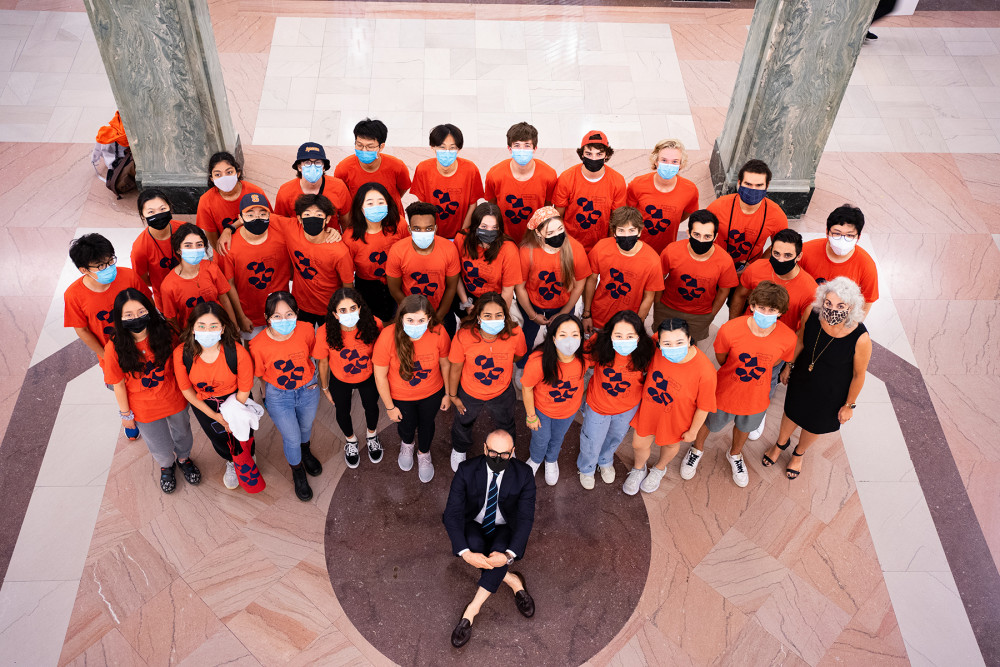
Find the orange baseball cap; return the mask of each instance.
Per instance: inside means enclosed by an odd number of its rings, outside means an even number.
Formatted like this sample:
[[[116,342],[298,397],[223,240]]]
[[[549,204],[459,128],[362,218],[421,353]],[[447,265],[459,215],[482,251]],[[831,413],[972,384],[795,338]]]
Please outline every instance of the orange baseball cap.
[[[593,130],[586,133],[581,141],[581,148],[589,144],[599,144],[606,147],[610,147],[607,136],[602,132],[597,130]]]

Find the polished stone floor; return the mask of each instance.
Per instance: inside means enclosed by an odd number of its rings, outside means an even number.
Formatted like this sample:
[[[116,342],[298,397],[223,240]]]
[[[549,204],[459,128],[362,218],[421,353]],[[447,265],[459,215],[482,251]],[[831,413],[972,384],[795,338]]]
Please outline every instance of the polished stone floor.
[[[440,522],[447,482],[448,416],[441,416],[434,450],[438,477],[427,488],[395,467],[396,430],[383,423],[386,462],[348,471],[331,409],[321,406],[313,441],[325,466],[310,503],[296,501],[278,437],[268,424],[259,436],[267,490],[256,497],[223,489],[221,462],[201,435],[194,451],[206,480],[163,496],[144,443],[125,440],[91,354],[62,327],[62,291],[75,274],[64,256],[70,239],[86,230],[101,230],[123,252],[139,230],[132,196],[115,202],[88,164],[95,134],[116,108],[80,0],[0,0],[0,262],[7,278],[0,288],[0,452],[0,664],[428,664],[479,659],[507,629],[514,657],[540,664],[871,664],[970,665],[1000,663],[1000,514],[997,398],[1000,387],[1000,12],[925,12],[888,19],[864,48],[818,173],[811,211],[791,225],[810,237],[820,234],[828,211],[846,201],[862,207],[868,220],[862,242],[879,263],[882,296],[867,322],[877,347],[855,421],[813,449],[797,482],[759,465],[759,454],[776,436],[782,392],[774,400],[764,438],[748,447],[751,486],[735,488],[717,436],[695,479],[682,483],[674,461],[658,493],[628,499],[618,485],[631,456],[627,441],[618,452],[618,484],[580,489],[567,445],[557,488],[540,488],[538,536],[522,565],[540,612],[532,625],[502,595],[489,602],[465,657],[446,642],[475,582],[449,555]],[[247,154],[247,176],[271,194],[287,179],[296,144],[307,138],[322,140],[332,160],[346,156],[352,123],[370,113],[389,122],[389,150],[412,166],[428,156],[425,131],[436,122],[456,122],[467,134],[467,156],[484,170],[504,157],[503,133],[510,123],[527,118],[540,128],[540,157],[559,169],[572,165],[578,134],[598,124],[620,148],[611,164],[629,179],[645,171],[648,146],[667,135],[680,136],[691,149],[687,174],[711,202],[707,157],[723,121],[751,14],[747,9],[218,0],[210,3],[230,105]],[[649,91],[647,68],[663,66],[672,85]],[[353,541],[373,563],[338,563]],[[409,548],[420,527],[431,533],[413,558]],[[547,662],[535,651],[548,642],[560,648]],[[590,631],[589,644],[559,634]],[[609,618],[597,631],[587,612]],[[359,588],[373,601],[359,605]]]

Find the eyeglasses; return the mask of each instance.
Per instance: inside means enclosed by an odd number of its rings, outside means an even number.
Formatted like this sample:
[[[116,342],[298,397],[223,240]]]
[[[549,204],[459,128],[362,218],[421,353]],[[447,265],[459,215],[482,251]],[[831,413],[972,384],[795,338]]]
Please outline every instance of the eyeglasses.
[[[858,235],[854,234],[830,234],[829,237],[832,240],[838,240],[836,241],[844,240],[853,241],[858,239]]]
[[[378,144],[363,144],[356,141],[355,143],[355,147],[357,150],[376,151],[378,150],[379,146]]]
[[[509,460],[512,456],[513,452],[498,452],[487,447],[486,452],[487,457],[491,459],[499,459],[505,461]]]
[[[94,271],[101,271],[105,270],[110,267],[117,264],[117,257],[112,255],[112,258],[106,262],[95,267],[91,265],[89,268]]]
[[[284,317],[278,314],[272,315],[269,319],[269,321],[276,322],[276,321],[296,319],[298,315],[294,312],[288,312]]]
[[[317,159],[313,159],[311,160],[304,160],[300,162],[300,166],[324,166],[324,161]]]

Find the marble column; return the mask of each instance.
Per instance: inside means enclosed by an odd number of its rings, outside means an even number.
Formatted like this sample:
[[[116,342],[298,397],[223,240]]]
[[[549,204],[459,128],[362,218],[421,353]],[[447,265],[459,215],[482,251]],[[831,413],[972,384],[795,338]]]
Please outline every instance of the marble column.
[[[710,168],[717,196],[736,191],[738,170],[748,159],[757,158],[764,160],[774,172],[768,195],[781,205],[789,217],[799,217],[805,213],[814,190],[816,170],[857,60],[867,28],[878,0],[757,0],[739,71],[722,133],[715,142]]]
[[[177,213],[194,213],[199,195],[207,189],[207,160],[214,151],[229,150],[242,159],[239,139],[232,124],[221,68],[206,0],[84,0],[136,164],[136,176],[140,187],[157,187],[168,191]]]

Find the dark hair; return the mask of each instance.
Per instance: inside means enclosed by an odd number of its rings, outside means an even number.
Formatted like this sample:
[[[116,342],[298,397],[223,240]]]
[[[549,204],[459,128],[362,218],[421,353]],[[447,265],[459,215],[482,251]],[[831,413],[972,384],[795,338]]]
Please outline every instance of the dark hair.
[[[581,344],[574,356],[584,365],[583,329],[581,321],[572,313],[558,314],[548,326],[546,335],[542,343],[534,349],[541,350],[541,361],[543,373],[543,382],[551,386],[559,381],[559,367],[558,352],[555,346],[554,337],[560,326],[570,320],[578,326],[581,336]]]
[[[458,149],[462,149],[464,144],[464,138],[460,129],[454,125],[449,123],[435,126],[429,133],[429,146],[434,147],[441,146],[449,135],[452,136]]]
[[[298,307],[296,299],[290,292],[281,290],[270,293],[266,298],[264,308],[265,321],[269,324],[271,318],[274,314],[279,303],[285,302],[288,307],[298,315]]]
[[[690,326],[686,320],[681,318],[665,318],[659,325],[657,329],[657,345],[661,333],[679,330],[683,331],[688,338],[690,343],[691,339]]]
[[[490,263],[496,260],[504,243],[510,239],[505,233],[503,216],[501,210],[494,202],[482,202],[476,206],[472,213],[470,226],[466,233],[464,244],[466,255],[473,259],[479,258],[479,247],[480,243],[476,233],[485,217],[492,216],[497,220],[498,230],[497,238],[487,247],[483,255],[485,260]]]
[[[461,328],[467,328],[476,336],[481,339],[482,333],[478,325],[478,320],[486,304],[496,304],[501,306],[504,316],[504,327],[498,335],[499,339],[507,339],[513,334],[514,324],[505,300],[500,294],[494,291],[490,291],[484,293],[477,298],[475,300],[472,312],[463,318],[461,324]]]
[[[612,340],[613,329],[620,321],[631,325],[638,336],[638,347],[630,355],[630,366],[633,370],[645,373],[654,355],[655,346],[651,338],[646,335],[644,324],[635,312],[628,310],[623,310],[615,313],[598,333],[590,347],[590,351],[596,365],[603,366],[610,366],[614,365],[615,355]]]
[[[146,330],[151,351],[154,357],[153,364],[161,369],[172,356],[174,345],[174,332],[170,324],[166,321],[147,296],[138,290],[130,287],[122,290],[115,298],[112,311],[112,323],[116,332],[111,339],[118,358],[118,364],[122,371],[137,376],[143,374],[145,364],[140,358],[135,338],[123,325],[122,312],[126,303],[130,301],[138,301],[149,313],[149,323]]]
[[[576,153],[581,160],[584,156],[585,149],[589,147],[595,148],[605,152],[605,163],[610,160],[615,151],[609,146],[605,146],[604,144],[596,143],[589,143],[576,149]]]
[[[411,380],[413,376],[413,342],[405,332],[403,325],[403,316],[421,311],[428,315],[428,333],[439,325],[435,310],[427,297],[421,294],[411,294],[403,299],[398,305],[394,320],[395,327],[394,338],[397,356],[399,360],[399,369],[400,377],[405,381]]]
[[[748,299],[748,304],[752,306],[759,306],[776,309],[783,315],[788,311],[790,299],[786,288],[776,283],[769,280],[762,280],[750,293]]]
[[[712,225],[714,230],[713,235],[717,235],[719,230],[719,221],[715,214],[706,209],[701,209],[692,213],[688,219],[688,225],[689,233],[693,228],[693,224],[698,223],[705,224],[707,223]]]
[[[243,171],[242,166],[237,160],[233,154],[227,151],[220,151],[215,153],[209,158],[208,167],[208,188],[215,187],[211,174],[215,167],[218,163],[226,162],[236,169],[238,180],[243,180]]]
[[[644,228],[643,216],[637,208],[630,206],[621,206],[613,210],[610,218],[609,227],[609,232],[611,236],[615,236],[615,232],[619,228],[627,226],[632,226],[642,232]]]
[[[414,201],[407,206],[405,210],[406,216],[410,221],[414,216],[425,215],[432,215],[437,225],[437,208],[432,204],[419,201]]]
[[[319,194],[302,194],[295,199],[294,209],[296,216],[300,216],[308,209],[314,206],[320,209],[328,218],[332,218],[337,212],[333,204],[325,195]]]
[[[381,221],[383,235],[392,236],[397,234],[400,213],[395,200],[381,183],[373,182],[368,182],[361,185],[355,194],[352,202],[350,215],[352,236],[354,240],[366,243],[367,221],[363,212],[363,205],[366,195],[373,190],[382,195],[386,201],[387,209],[387,216]]]
[[[326,340],[330,349],[339,350],[343,348],[343,339],[341,325],[335,315],[336,309],[340,302],[345,299],[353,300],[359,306],[359,318],[357,339],[367,345],[373,345],[379,336],[379,329],[371,310],[359,291],[350,287],[341,287],[331,297],[328,304],[326,316]]]
[[[506,134],[507,146],[509,147],[516,142],[521,142],[530,141],[535,149],[538,145],[538,132],[536,128],[527,122],[519,122],[510,127]]]
[[[112,259],[115,255],[115,249],[108,239],[98,233],[89,233],[75,239],[70,243],[69,252],[69,257],[76,267],[88,269],[92,266]]]
[[[771,240],[773,246],[777,242],[783,242],[793,244],[795,247],[795,252],[796,256],[802,252],[803,240],[800,233],[790,228],[786,228],[781,230],[774,234]]]
[[[826,224],[827,233],[834,225],[843,224],[854,226],[858,234],[860,235],[865,224],[865,220],[864,215],[860,209],[849,204],[844,204],[830,212]]]
[[[223,346],[234,346],[238,344],[239,336],[238,330],[224,309],[219,303],[212,301],[207,301],[196,305],[189,315],[187,324],[180,337],[184,348],[184,353],[193,358],[201,354],[202,350],[201,345],[195,340],[193,328],[197,320],[206,314],[212,314],[219,320],[223,328],[221,342]]]
[[[376,140],[380,145],[386,143],[388,131],[386,126],[381,120],[366,118],[355,125],[353,132],[355,139],[363,138]]]
[[[141,217],[142,215],[142,211],[146,203],[154,199],[162,199],[172,211],[172,205],[166,194],[162,190],[155,188],[146,188],[138,195],[137,202],[137,209]]]
[[[186,237],[190,235],[195,235],[199,237],[205,245],[206,254],[208,251],[209,245],[206,233],[196,225],[192,223],[184,223],[174,232],[171,238],[171,246],[175,257],[180,258],[180,247]]]
[[[765,174],[765,185],[768,186],[772,178],[772,173],[769,167],[764,161],[757,159],[751,159],[742,166],[738,173],[738,182],[742,181],[746,173]]]

